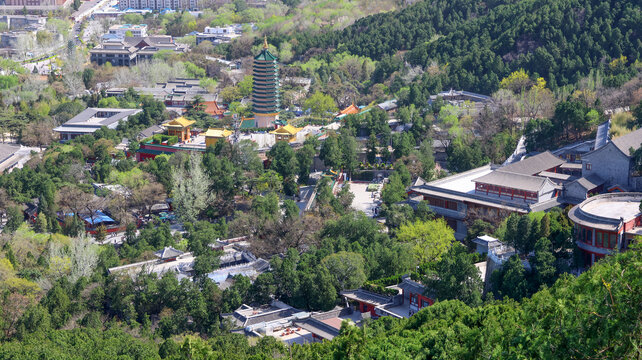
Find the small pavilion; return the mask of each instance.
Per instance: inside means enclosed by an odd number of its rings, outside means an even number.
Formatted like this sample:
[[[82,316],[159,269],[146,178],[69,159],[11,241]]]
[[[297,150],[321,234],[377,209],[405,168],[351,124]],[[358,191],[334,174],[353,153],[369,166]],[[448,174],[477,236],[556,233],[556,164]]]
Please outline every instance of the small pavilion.
[[[302,128],[298,128],[288,124],[289,125],[282,126],[270,132],[270,133],[275,135],[275,141],[284,141],[291,142],[296,140],[296,134],[303,129]]]
[[[163,124],[164,127],[167,128],[167,134],[170,136],[177,136],[180,143],[181,142],[185,142],[190,138],[191,134],[191,126],[196,122],[182,117],[178,118],[170,121]]]

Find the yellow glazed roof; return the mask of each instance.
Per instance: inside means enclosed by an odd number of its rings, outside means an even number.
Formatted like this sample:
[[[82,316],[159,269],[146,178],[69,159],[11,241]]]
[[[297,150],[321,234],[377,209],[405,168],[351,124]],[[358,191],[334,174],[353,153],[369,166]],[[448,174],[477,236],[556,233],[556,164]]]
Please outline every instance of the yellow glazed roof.
[[[299,132],[302,128],[297,128],[289,124],[284,126],[270,132],[272,134],[281,134],[294,135]]]
[[[209,128],[204,134],[205,137],[221,138],[225,138],[231,135],[232,131],[225,129],[215,128],[217,129],[211,128]]]
[[[163,124],[164,126],[169,127],[179,127],[184,128],[192,125],[197,121],[189,120],[183,117],[178,118]]]

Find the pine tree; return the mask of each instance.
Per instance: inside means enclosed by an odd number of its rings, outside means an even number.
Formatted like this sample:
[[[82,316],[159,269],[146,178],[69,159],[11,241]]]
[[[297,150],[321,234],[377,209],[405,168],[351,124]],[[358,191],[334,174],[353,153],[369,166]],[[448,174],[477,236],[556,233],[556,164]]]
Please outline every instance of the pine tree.
[[[105,226],[102,223],[101,225],[97,227],[96,232],[94,235],[94,237],[97,242],[101,242],[105,240],[107,235],[107,231]]]
[[[556,268],[555,265],[555,258],[551,251],[551,243],[549,239],[545,238],[540,238],[535,245],[535,253],[532,259],[535,277],[539,286],[544,285],[551,285],[555,279]]]
[[[34,230],[39,233],[43,233],[47,231],[47,220],[45,214],[41,212],[36,218],[34,225]]]
[[[549,238],[550,234],[550,217],[548,213],[544,215],[544,216],[541,220],[540,228],[540,232],[539,237]]]
[[[531,247],[528,244],[529,236],[528,236],[530,228],[530,218],[526,215],[524,215],[519,218],[517,225],[517,230],[515,238],[515,244],[516,248],[521,254],[526,255]]]

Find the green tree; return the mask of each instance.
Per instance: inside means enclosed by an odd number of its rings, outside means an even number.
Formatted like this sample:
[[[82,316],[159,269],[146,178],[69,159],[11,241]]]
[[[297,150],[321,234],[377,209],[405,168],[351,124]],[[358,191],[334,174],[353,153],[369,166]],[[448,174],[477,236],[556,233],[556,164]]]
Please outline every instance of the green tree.
[[[44,213],[39,213],[34,224],[34,230],[39,233],[42,233],[47,231],[47,221],[46,217]]]
[[[287,199],[283,201],[282,207],[284,214],[284,219],[293,220],[298,218],[299,216],[299,209],[298,205],[294,201],[290,199]]]
[[[251,75],[247,75],[237,85],[239,89],[240,95],[243,97],[247,97],[251,95],[253,86],[253,78]]]
[[[193,222],[197,220],[205,209],[208,203],[210,196],[209,189],[210,183],[201,163],[200,155],[192,153],[188,160],[188,165],[187,169],[182,163],[172,169],[172,178],[174,186],[174,193],[173,200],[176,207],[176,212],[183,221],[188,221]]]
[[[397,172],[393,172],[393,174],[389,177],[388,181],[384,186],[381,193],[381,198],[384,203],[389,206],[395,203],[402,201],[406,196],[406,187],[404,186],[400,176]]]
[[[100,243],[104,241],[105,240],[107,235],[107,231],[106,227],[102,224],[96,228],[96,232],[94,235],[94,237],[95,241]]]
[[[366,158],[369,164],[375,164],[376,162],[377,150],[378,141],[376,135],[373,133],[371,133],[367,141],[366,146]]]
[[[298,165],[298,180],[299,184],[306,184],[309,179],[310,170],[311,170],[316,152],[315,148],[310,144],[306,144],[296,152],[296,158]]]
[[[268,272],[259,275],[254,282],[251,287],[249,291],[250,297],[253,301],[259,304],[267,304],[271,302],[272,297],[276,291],[276,287],[274,283],[275,282],[273,274]]]
[[[515,244],[516,250],[525,255],[529,253],[532,248],[534,244],[530,244],[530,238],[529,234],[531,226],[530,218],[526,215],[521,215],[517,223],[517,231],[515,237]]]
[[[632,127],[642,128],[642,100],[640,100],[640,102],[634,107],[632,111],[633,119]]]
[[[217,269],[220,263],[220,253],[211,250],[211,249],[207,249],[201,252],[201,254],[195,257],[193,268],[196,279],[201,279],[209,273]]]
[[[335,288],[342,290],[355,289],[360,287],[366,281],[366,277],[364,267],[364,259],[362,255],[352,252],[341,251],[325,257],[321,262],[321,265],[326,268],[328,272],[333,279],[334,280]]]
[[[18,228],[24,221],[24,217],[22,212],[19,207],[14,205],[15,206],[10,206],[7,210],[7,221],[3,230],[3,233],[11,233],[18,229]]]
[[[319,116],[323,116],[338,110],[336,103],[332,97],[317,91],[309,97],[304,102],[304,107],[311,110],[312,114]]]
[[[430,273],[427,277],[425,281],[429,289],[433,291],[438,300],[459,300],[470,306],[477,306],[481,304],[481,296],[483,288],[483,283],[480,272],[473,263],[473,255],[466,252],[466,248],[459,244],[453,244],[447,251],[437,264],[434,273]]]
[[[494,292],[499,295],[500,298],[509,297],[518,301],[527,296],[529,292],[529,288],[523,264],[518,255],[512,255],[500,270],[496,270],[491,277],[491,282],[493,285]]]
[[[535,253],[531,261],[533,266],[534,275],[536,280],[539,285],[545,285],[550,286],[554,282],[556,270],[555,263],[555,258],[551,250],[551,243],[549,239],[545,238],[540,238],[535,245]]]
[[[340,137],[340,145],[342,157],[341,163],[343,168],[348,174],[351,178],[353,170],[357,167],[358,161],[357,147],[358,147],[355,137],[347,134],[342,134]]]
[[[85,68],[83,71],[82,75],[82,79],[86,89],[91,89],[94,75],[94,70],[90,68]]]
[[[297,173],[298,165],[294,150],[292,148],[286,141],[279,141],[268,151],[267,155],[271,162],[270,164],[270,168],[280,174],[284,178],[288,178],[293,176]]]
[[[443,218],[429,221],[416,221],[413,223],[401,225],[397,232],[397,237],[400,242],[412,244],[413,248],[413,253],[418,264],[438,262],[442,257],[452,246],[455,240],[453,229],[449,227]]]
[[[252,201],[251,211],[258,217],[262,219],[275,219],[280,215],[279,206],[279,198],[275,193],[271,192],[263,196],[255,196]]]
[[[336,169],[340,168],[342,165],[342,157],[341,148],[339,143],[338,138],[335,134],[331,134],[321,146],[319,158],[324,161],[325,166]]]

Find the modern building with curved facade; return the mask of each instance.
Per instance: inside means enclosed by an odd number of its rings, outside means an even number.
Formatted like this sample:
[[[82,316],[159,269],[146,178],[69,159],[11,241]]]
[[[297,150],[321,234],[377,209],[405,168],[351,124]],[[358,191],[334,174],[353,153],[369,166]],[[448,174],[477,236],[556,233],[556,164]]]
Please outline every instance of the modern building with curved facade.
[[[568,215],[575,226],[575,235],[577,245],[584,255],[585,264],[589,266],[599,259],[616,251],[622,251],[627,249],[634,238],[642,235],[642,213],[639,208],[642,200],[642,193],[630,193],[611,193],[593,196],[585,200],[571,209]]]

